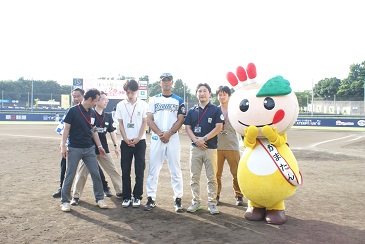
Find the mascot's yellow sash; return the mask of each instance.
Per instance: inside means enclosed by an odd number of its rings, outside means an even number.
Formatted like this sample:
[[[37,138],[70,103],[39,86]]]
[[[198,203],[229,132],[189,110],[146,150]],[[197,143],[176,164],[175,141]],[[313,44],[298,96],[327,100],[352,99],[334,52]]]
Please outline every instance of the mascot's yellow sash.
[[[269,143],[269,141],[265,139],[258,139],[258,140],[261,145],[269,155],[276,166],[281,173],[283,177],[287,180],[287,182],[294,186],[302,185],[302,176],[300,172],[299,171],[300,177],[297,177],[296,175],[290,167],[290,166],[286,161],[280,154],[275,146]]]

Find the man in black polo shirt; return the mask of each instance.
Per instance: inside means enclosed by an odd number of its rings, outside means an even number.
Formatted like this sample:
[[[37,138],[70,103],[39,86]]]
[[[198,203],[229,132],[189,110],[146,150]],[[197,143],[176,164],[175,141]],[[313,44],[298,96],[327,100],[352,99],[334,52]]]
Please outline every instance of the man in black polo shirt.
[[[70,194],[71,188],[79,162],[82,159],[87,168],[90,173],[93,183],[94,194],[97,204],[100,208],[106,208],[108,207],[104,201],[104,197],[103,188],[96,158],[94,140],[101,155],[105,157],[105,152],[100,142],[97,131],[94,130],[95,124],[95,113],[92,109],[100,98],[100,92],[96,89],[91,89],[85,93],[84,100],[79,104],[71,108],[64,119],[65,125],[64,131],[62,136],[61,149],[62,158],[67,156],[68,164],[62,190],[61,198],[62,206],[61,210],[67,212],[71,210],[70,205]],[[67,137],[69,139],[68,152],[66,148]]]
[[[109,101],[107,97],[107,94],[101,91],[100,99],[97,103],[94,109],[96,117],[95,125],[98,129],[98,133],[101,144],[106,152],[106,156],[104,157],[101,156],[98,149],[96,148],[95,152],[97,156],[97,160],[104,170],[110,177],[116,192],[116,198],[122,198],[122,186],[121,175],[118,171],[113,161],[112,156],[109,150],[106,134],[109,133],[114,145],[114,150],[116,157],[119,157],[119,153],[117,145],[117,140],[115,132],[116,129],[113,126],[113,120],[111,114],[104,113],[104,109],[105,109]],[[82,163],[78,171],[74,185],[73,194],[73,198],[70,204],[75,206],[79,204],[79,199],[81,196],[89,173],[87,169],[83,163]]]
[[[186,210],[189,212],[194,212],[201,209],[200,184],[200,177],[203,165],[206,170],[206,175],[208,182],[208,208],[211,214],[218,214],[219,212],[216,206],[217,183],[216,176],[217,146],[217,134],[222,130],[224,119],[221,109],[210,103],[211,89],[209,85],[205,83],[199,83],[196,89],[196,95],[199,101],[199,104],[190,109],[188,112],[184,122],[186,132],[192,142],[190,153],[191,162],[190,163],[190,173],[191,177],[190,184],[193,197],[191,206]]]
[[[52,195],[55,198],[61,198],[62,187],[65,176],[66,170],[66,158],[62,157],[60,163],[60,186],[58,190]],[[83,100],[84,94],[85,93],[83,89],[79,88],[74,88],[76,89],[73,89],[71,94],[73,105],[78,105]],[[108,186],[108,182],[106,181],[105,176],[101,168],[99,166],[99,171],[101,178],[105,195],[109,197],[112,196],[110,189]],[[62,136],[64,129],[64,119],[69,110],[70,109],[67,109],[64,116],[63,117],[60,122],[55,131],[60,135]]]

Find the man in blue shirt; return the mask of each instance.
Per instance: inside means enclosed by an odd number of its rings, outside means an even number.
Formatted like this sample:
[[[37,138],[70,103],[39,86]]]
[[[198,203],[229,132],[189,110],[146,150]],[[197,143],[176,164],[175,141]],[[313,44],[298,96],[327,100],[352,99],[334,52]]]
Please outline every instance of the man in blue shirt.
[[[60,163],[60,186],[58,190],[52,195],[55,198],[60,198],[61,196],[63,182],[65,177],[66,169],[66,158],[62,157]],[[74,106],[79,104],[83,100],[84,96],[84,90],[80,88],[77,88],[73,89],[71,94],[73,105]],[[99,166],[99,171],[101,178],[105,195],[109,197],[112,195],[108,186],[108,182],[106,181],[105,176],[101,168]],[[60,135],[62,136],[64,129],[64,120],[69,110],[70,109],[67,109],[65,114],[61,120],[55,131]]]
[[[68,164],[62,189],[61,200],[62,204],[61,211],[68,212],[71,210],[70,205],[70,194],[71,188],[79,162],[82,159],[87,168],[90,173],[93,183],[94,193],[97,204],[100,208],[109,208],[104,201],[104,193],[96,158],[94,140],[101,156],[105,156],[106,154],[101,144],[97,131],[95,131],[95,113],[92,109],[100,98],[100,92],[96,89],[91,89],[85,93],[84,100],[79,104],[71,108],[67,114],[64,121],[65,125],[64,131],[62,136],[61,149],[61,153],[62,157],[67,157]],[[69,140],[68,149],[66,147],[67,138]]]
[[[219,212],[216,206],[217,183],[216,176],[217,146],[217,134],[222,130],[224,119],[221,109],[210,103],[211,89],[209,85],[205,83],[199,83],[196,89],[196,95],[199,101],[199,104],[190,109],[187,114],[186,118],[184,122],[186,132],[192,142],[190,153],[191,162],[190,163],[190,173],[191,177],[190,184],[193,197],[191,206],[186,210],[189,212],[194,212],[201,209],[200,184],[200,177],[203,165],[205,166],[208,183],[208,208],[211,214],[218,214]]]

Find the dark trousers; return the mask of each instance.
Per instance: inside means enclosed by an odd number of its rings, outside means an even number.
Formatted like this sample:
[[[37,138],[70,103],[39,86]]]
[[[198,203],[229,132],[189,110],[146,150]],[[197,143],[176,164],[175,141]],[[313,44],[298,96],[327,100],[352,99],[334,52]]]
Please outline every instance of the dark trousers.
[[[60,162],[60,187],[62,187],[65,176],[66,170],[66,158],[62,158]]]
[[[135,147],[130,147],[122,140],[120,148],[121,148],[121,158],[122,180],[122,188],[123,190],[122,195],[123,199],[130,199],[132,195],[131,188],[131,169],[133,157],[134,157],[135,179],[135,185],[133,191],[133,197],[136,198],[142,199],[143,193],[143,187],[145,164],[146,142],[144,139],[138,142]]]
[[[103,187],[103,190],[106,191],[108,190],[108,182],[107,182],[103,171],[100,166],[101,165],[98,165],[101,179]]]
[[[62,158],[60,162],[60,186],[62,189],[63,182],[65,177],[66,169],[66,158]],[[99,167],[100,175],[103,186],[103,189],[105,192],[108,188],[108,183],[105,178],[103,171],[99,165]]]

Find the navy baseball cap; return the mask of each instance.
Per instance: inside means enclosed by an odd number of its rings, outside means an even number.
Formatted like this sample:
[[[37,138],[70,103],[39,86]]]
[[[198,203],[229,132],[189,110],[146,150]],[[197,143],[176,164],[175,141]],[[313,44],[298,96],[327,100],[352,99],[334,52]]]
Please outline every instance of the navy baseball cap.
[[[161,74],[160,78],[162,81],[165,77],[166,78],[173,80],[173,76],[169,73],[163,73],[164,74]]]

